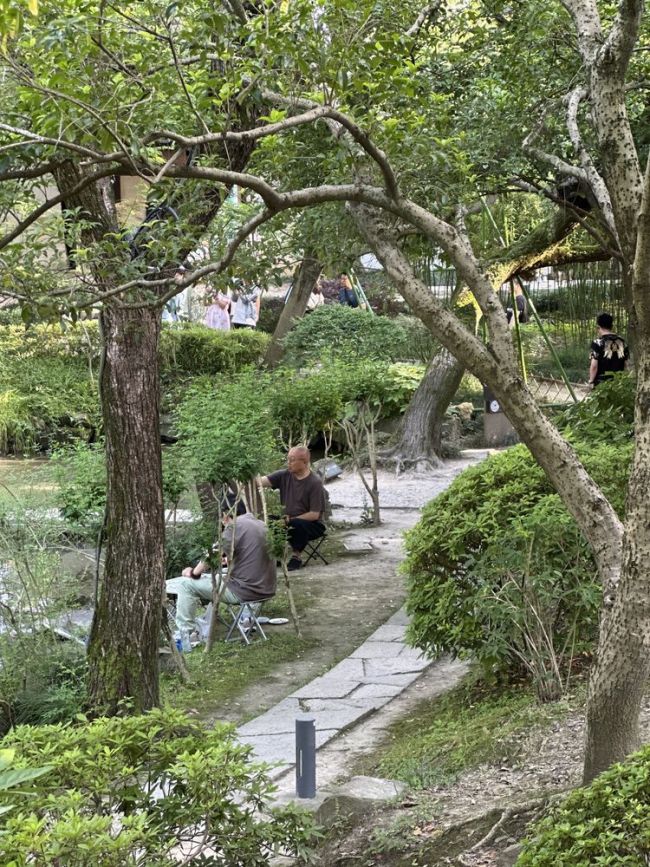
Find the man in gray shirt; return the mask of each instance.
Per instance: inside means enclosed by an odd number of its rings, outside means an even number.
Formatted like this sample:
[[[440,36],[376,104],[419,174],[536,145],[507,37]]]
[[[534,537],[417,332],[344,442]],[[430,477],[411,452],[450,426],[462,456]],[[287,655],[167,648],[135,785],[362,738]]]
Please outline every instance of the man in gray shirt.
[[[273,596],[276,590],[276,568],[268,550],[266,525],[248,512],[233,518],[234,510],[231,506],[224,514],[223,550],[229,558],[232,550],[232,562],[229,580],[221,596],[222,601],[231,604],[246,602],[255,603]],[[170,579],[166,582],[167,593],[177,595],[176,624],[179,631],[199,631],[196,615],[199,601],[211,602],[212,598],[212,582],[209,565],[201,560],[196,566],[184,568],[181,577]],[[217,577],[218,589],[221,590],[221,578]]]
[[[326,528],[322,520],[325,509],[325,494],[322,480],[310,469],[310,451],[302,445],[289,450],[287,458],[287,469],[279,470],[257,480],[261,486],[279,490],[281,503],[284,508],[284,518],[288,531],[288,540],[292,550],[292,555],[287,567],[291,572],[302,567],[302,553],[308,542],[324,535]]]

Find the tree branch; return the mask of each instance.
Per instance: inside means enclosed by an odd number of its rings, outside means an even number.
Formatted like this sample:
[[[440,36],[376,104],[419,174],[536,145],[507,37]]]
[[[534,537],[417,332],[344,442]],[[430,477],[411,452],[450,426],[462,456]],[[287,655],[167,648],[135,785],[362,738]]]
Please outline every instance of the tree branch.
[[[94,173],[87,176],[77,184],[65,192],[46,200],[27,217],[18,223],[15,228],[0,238],[0,251],[19,236],[31,225],[45,213],[52,208],[81,191],[94,182],[106,177],[113,176],[117,171],[113,168],[104,168]]]
[[[567,100],[567,127],[572,144],[579,157],[585,176],[585,180],[589,185],[597,202],[606,225],[616,244],[620,249],[620,243],[614,217],[612,204],[608,189],[603,179],[597,170],[593,161],[583,142],[578,125],[578,113],[581,102],[587,97],[587,90],[582,86],[578,86],[572,91]]]

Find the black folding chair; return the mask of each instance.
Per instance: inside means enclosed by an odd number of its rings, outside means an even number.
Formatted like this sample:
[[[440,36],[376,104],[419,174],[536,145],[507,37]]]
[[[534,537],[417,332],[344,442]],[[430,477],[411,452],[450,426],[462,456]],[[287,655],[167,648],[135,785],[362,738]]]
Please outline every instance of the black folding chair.
[[[328,565],[328,561],[320,551],[320,548],[322,544],[327,537],[327,531],[321,536],[308,542],[304,550],[305,550],[306,557],[303,563],[303,567],[307,566],[312,559],[319,559],[324,565]]]

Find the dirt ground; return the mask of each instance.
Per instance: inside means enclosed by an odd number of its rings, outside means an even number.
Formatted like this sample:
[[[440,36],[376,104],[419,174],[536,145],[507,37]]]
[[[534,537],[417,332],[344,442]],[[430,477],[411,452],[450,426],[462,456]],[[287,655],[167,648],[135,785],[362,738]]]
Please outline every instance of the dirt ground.
[[[249,688],[215,710],[211,718],[238,722],[243,718],[261,713],[350,654],[371,633],[403,605],[405,597],[404,579],[397,571],[403,556],[402,533],[417,522],[421,508],[449,485],[462,470],[482,459],[488,452],[477,450],[444,462],[442,466],[427,473],[408,472],[397,476],[391,472],[380,470],[378,483],[383,523],[378,527],[360,526],[367,499],[361,482],[353,471],[348,470],[327,485],[332,505],[334,529],[327,544],[335,547],[335,556],[328,566],[310,564],[302,570],[290,574],[294,592],[300,599],[301,627],[305,636],[316,640],[317,646],[307,651],[298,659],[277,667],[264,681]],[[290,625],[275,628],[292,629]]]

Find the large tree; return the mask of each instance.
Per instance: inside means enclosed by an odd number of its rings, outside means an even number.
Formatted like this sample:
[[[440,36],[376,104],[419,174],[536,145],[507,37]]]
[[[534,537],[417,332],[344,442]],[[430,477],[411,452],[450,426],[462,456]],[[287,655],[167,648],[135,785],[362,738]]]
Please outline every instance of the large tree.
[[[499,2],[390,6],[346,0],[315,4],[307,0],[252,10],[230,0],[226,17],[202,40],[195,29],[208,15],[193,7],[183,8],[183,20],[165,24],[170,13],[150,3],[145,27],[128,12],[112,13],[127,20],[120,47],[106,45],[106,7],[86,6],[83,28],[87,38],[137,91],[128,115],[103,88],[98,109],[76,96],[61,97],[61,84],[44,88],[33,68],[44,61],[30,56],[27,30],[5,60],[16,91],[14,122],[5,126],[7,154],[21,156],[0,180],[25,184],[54,168],[62,154],[84,175],[65,192],[68,201],[88,187],[103,196],[102,176],[138,173],[156,187],[174,186],[195,203],[235,182],[258,196],[259,210],[240,229],[214,270],[222,270],[243,238],[258,226],[291,209],[345,201],[358,229],[410,305],[449,353],[491,387],[519,434],[548,475],[591,546],[603,584],[603,611],[597,659],[590,680],[585,778],[589,778],[636,746],[638,714],[650,663],[649,515],[650,407],[648,260],[650,253],[650,171],[643,180],[635,138],[644,128],[643,103],[628,76],[642,37],[642,2],[621,0],[615,8],[589,0],[514,6]],[[636,443],[625,521],[621,521],[561,434],[540,411],[521,376],[511,335],[487,268],[473,248],[465,220],[471,204],[487,190],[549,185],[558,174],[575,179],[588,188],[594,208],[580,226],[621,261],[627,298],[634,321],[637,380]],[[115,369],[141,342],[141,312],[175,291],[170,278],[115,258],[121,235],[108,225],[93,256],[93,292],[128,319],[115,329]],[[401,239],[414,231],[448,258],[480,307],[490,336],[486,345],[418,279]],[[148,49],[146,65],[133,56],[133,30],[171,53],[164,68],[175,72],[180,112],[160,108],[146,81],[162,67]],[[160,507],[150,503],[143,518],[136,509],[147,498],[115,474],[111,497],[124,496],[123,511],[135,516],[112,531],[145,533],[147,517]],[[256,129],[232,129],[232,111],[250,102],[265,106],[266,118]],[[83,206],[68,208],[68,229],[82,241],[98,229]],[[228,168],[213,155],[232,152],[261,142],[245,173]],[[107,412],[118,402],[118,429],[127,442],[144,428],[119,423],[120,382],[117,378]],[[151,249],[182,248],[172,229],[151,234]],[[148,568],[149,562],[127,560],[114,568],[122,588],[128,579],[122,568]],[[312,184],[293,187],[297,162],[301,179],[311,166]],[[141,447],[152,450],[144,465],[154,466],[156,445],[151,438]],[[155,343],[154,323],[146,317],[146,345]],[[161,581],[153,571],[149,598],[152,606]],[[132,130],[141,102],[149,114]],[[26,232],[30,223],[23,219],[12,236]],[[90,73],[83,63],[77,72],[83,83]],[[225,39],[223,20],[235,29]],[[526,69],[514,62],[525,51]],[[143,424],[155,426],[152,409]],[[44,285],[40,297],[53,296]]]

